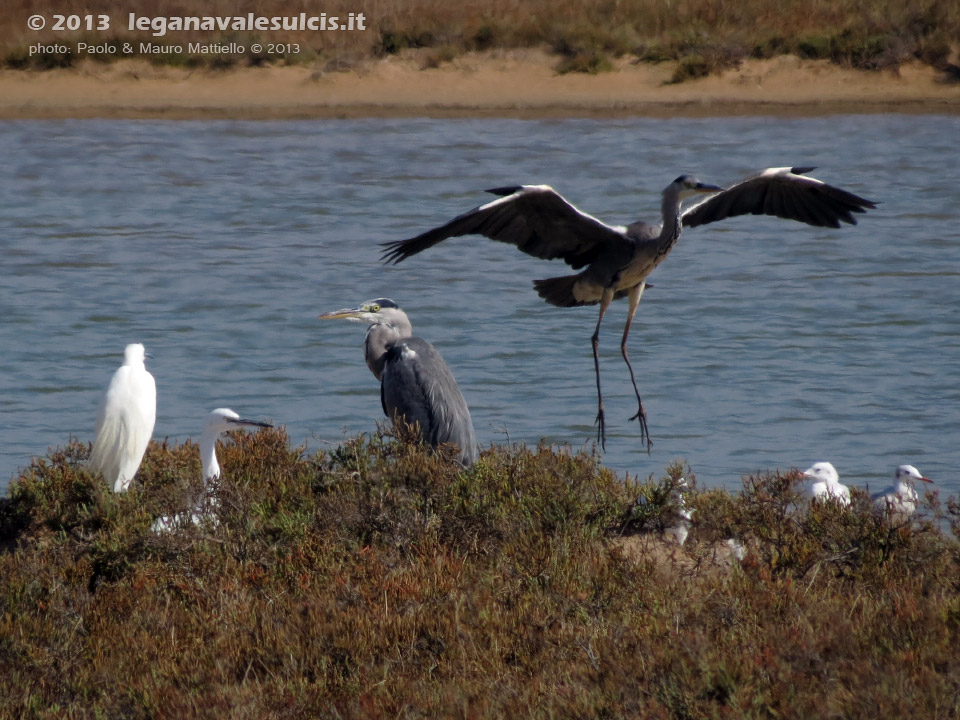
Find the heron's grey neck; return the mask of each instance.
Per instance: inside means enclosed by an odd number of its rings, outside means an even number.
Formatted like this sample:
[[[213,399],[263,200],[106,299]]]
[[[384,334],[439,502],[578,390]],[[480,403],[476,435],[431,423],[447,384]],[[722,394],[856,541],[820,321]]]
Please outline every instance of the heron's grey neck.
[[[376,378],[380,381],[385,361],[385,354],[390,345],[413,334],[409,322],[396,324],[382,323],[375,323],[369,326],[366,334],[365,345],[365,357],[369,368]]]
[[[216,444],[218,433],[205,431],[202,435],[199,444],[202,466],[202,476],[205,484],[209,481],[218,479],[220,475],[220,467],[216,455]]]
[[[681,207],[681,199],[677,189],[672,185],[664,190],[661,210],[663,222],[658,240],[658,255],[662,256],[667,254],[679,239],[682,228],[682,224],[680,211]]]

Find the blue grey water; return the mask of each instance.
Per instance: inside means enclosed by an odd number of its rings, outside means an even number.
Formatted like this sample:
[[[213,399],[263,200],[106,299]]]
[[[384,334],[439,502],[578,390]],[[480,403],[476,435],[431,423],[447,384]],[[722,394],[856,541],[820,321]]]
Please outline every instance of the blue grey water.
[[[899,463],[913,463],[936,481],[943,497],[960,491],[960,177],[956,162],[960,117],[930,115],[654,119],[335,119],[292,122],[34,121],[0,122],[0,255],[0,487],[36,456],[75,437],[90,441],[99,400],[129,341],[145,343],[159,390],[155,438],[197,438],[204,413],[220,405],[286,426],[294,443],[327,448],[382,421],[378,385],[362,361],[363,326],[315,319],[319,313],[380,296],[393,297],[410,313],[416,333],[437,345],[462,385],[481,443],[540,442],[592,448],[596,403],[590,342],[598,308],[558,309],[543,303],[531,288],[532,279],[567,273],[567,266],[526,257],[514,248],[476,237],[451,240],[394,268],[380,264],[378,243],[412,236],[486,200],[482,189],[516,183],[548,183],[585,211],[615,224],[658,217],[661,188],[683,171],[722,185],[771,165],[819,165],[816,176],[883,203],[853,227],[822,229],[770,218],[739,218],[688,231],[651,279],[631,334],[631,348],[655,443],[649,456],[631,417],[636,404],[618,348],[626,303],[614,304],[601,331],[601,367],[609,423],[605,463],[622,473],[659,476],[673,459],[686,459],[702,485],[739,488],[741,474],[831,460],[847,482],[879,488]]]

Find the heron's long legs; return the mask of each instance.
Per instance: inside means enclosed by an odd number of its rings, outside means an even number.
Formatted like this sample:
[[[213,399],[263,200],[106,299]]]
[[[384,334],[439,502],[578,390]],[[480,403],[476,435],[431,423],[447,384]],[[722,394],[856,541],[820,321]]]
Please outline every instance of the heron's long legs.
[[[628,356],[627,343],[630,327],[646,285],[644,280],[640,284],[630,289],[628,294],[629,308],[621,343],[621,352],[629,370],[632,383],[638,402],[638,411],[630,420],[638,419],[641,426],[641,441],[646,437],[648,454],[652,445],[648,428],[646,416],[632,366]]]
[[[592,343],[593,356],[595,365],[596,381],[598,396],[598,413],[596,421],[598,424],[598,438],[601,443],[601,448],[605,450],[605,425],[604,410],[600,379],[598,350],[599,340],[599,332],[603,317],[614,297],[614,291],[611,289],[604,289],[601,301],[599,315],[595,331],[591,339]]]

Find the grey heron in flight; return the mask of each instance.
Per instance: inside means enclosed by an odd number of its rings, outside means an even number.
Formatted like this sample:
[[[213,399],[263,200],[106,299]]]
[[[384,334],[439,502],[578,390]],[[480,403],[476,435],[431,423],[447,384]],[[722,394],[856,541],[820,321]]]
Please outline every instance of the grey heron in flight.
[[[379,298],[367,301],[358,307],[332,311],[320,315],[319,319],[344,319],[368,323],[365,344],[365,356],[368,367],[381,384],[381,400],[383,411],[395,424],[400,418],[412,427],[418,427],[424,441],[434,447],[444,444],[454,444],[459,450],[458,460],[467,468],[477,460],[477,445],[470,413],[452,373],[437,350],[428,342],[412,335],[412,326],[405,312],[391,299]]]
[[[599,318],[591,338],[598,396],[598,438],[605,447],[605,426],[598,357],[599,330],[604,315],[613,299],[628,298],[627,316],[620,347],[638,400],[638,412],[629,419],[638,419],[649,452],[651,444],[645,413],[627,349],[629,331],[649,275],[677,243],[683,226],[694,227],[742,214],[771,215],[824,227],[840,227],[840,221],[856,225],[853,213],[862,213],[876,204],[854,194],[804,175],[814,167],[771,168],[727,188],[703,183],[690,175],[682,175],[665,187],[662,196],[662,225],[653,225],[640,221],[624,226],[610,226],[576,208],[547,185],[526,185],[497,188],[487,191],[500,197],[473,209],[436,228],[409,239],[385,243],[382,260],[396,264],[451,237],[476,234],[516,246],[523,252],[541,259],[562,259],[575,270],[585,269],[577,274],[533,281],[534,288],[546,302],[561,307],[600,304]],[[710,196],[681,211],[681,201],[701,193]]]

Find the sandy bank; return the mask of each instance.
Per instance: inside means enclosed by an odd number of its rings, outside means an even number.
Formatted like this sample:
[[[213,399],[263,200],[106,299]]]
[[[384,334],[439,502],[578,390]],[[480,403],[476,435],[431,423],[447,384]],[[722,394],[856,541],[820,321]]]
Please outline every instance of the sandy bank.
[[[127,61],[106,65],[90,62],[69,71],[0,71],[0,118],[137,117],[160,118],[230,117],[239,118],[296,118],[354,116],[536,116],[645,115],[812,114],[858,112],[960,112],[960,83],[946,81],[929,67],[909,64],[896,73],[849,70],[821,61],[804,61],[791,56],[749,62],[722,75],[674,85],[665,84],[674,69],[671,64],[651,65],[621,62],[614,71],[593,76],[580,74],[558,75],[553,69],[556,59],[538,51],[515,51],[493,55],[466,55],[436,69],[421,70],[416,59],[387,58],[341,72],[321,72],[305,67],[269,67],[224,71],[188,70],[153,66],[143,61]]]

